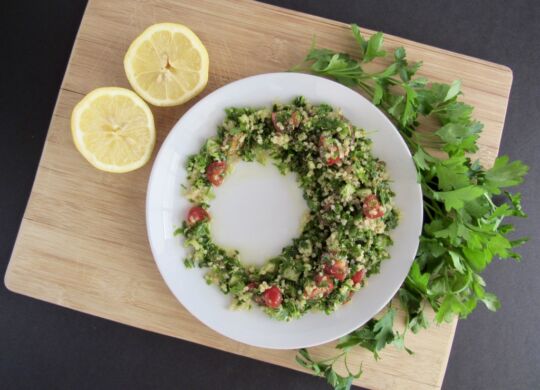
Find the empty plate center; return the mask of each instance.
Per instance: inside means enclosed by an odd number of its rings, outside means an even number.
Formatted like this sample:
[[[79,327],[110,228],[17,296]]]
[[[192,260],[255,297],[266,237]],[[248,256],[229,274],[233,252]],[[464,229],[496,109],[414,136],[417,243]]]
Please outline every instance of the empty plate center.
[[[226,177],[222,185],[215,189],[215,197],[210,206],[210,212],[212,219],[210,226],[211,233],[215,243],[225,248],[238,250],[241,261],[247,264],[262,265],[270,258],[279,255],[284,247],[292,243],[292,239],[299,236],[301,232],[303,217],[309,210],[303,198],[303,194],[297,183],[294,174],[281,175],[277,168],[269,162],[265,165],[257,163],[239,162],[233,168],[232,172]]]

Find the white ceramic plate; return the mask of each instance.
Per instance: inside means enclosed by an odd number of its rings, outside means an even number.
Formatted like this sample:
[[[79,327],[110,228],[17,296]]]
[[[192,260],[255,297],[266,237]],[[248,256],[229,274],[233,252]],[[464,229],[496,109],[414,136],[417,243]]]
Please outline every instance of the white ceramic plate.
[[[154,164],[149,182],[146,207],[148,236],[156,263],[166,283],[174,295],[193,315],[210,328],[237,341],[264,348],[287,349],[314,346],[334,340],[361,326],[376,314],[394,296],[407,274],[417,250],[422,223],[422,195],[411,156],[403,140],[387,117],[362,96],[350,89],[327,79],[299,73],[271,73],[242,79],[220,88],[199,101],[176,124],[161,147]],[[229,309],[230,297],[223,294],[214,286],[205,284],[203,269],[185,269],[183,262],[186,251],[180,238],[172,234],[185,217],[190,205],[181,194],[181,184],[186,184],[185,162],[188,156],[197,152],[208,137],[215,135],[217,126],[224,120],[224,108],[235,106],[269,107],[275,101],[285,103],[302,94],[312,103],[325,103],[341,108],[344,114],[353,124],[371,131],[374,154],[386,162],[396,196],[395,201],[401,212],[400,224],[392,233],[394,244],[390,250],[391,258],[382,263],[380,274],[370,277],[368,285],[355,294],[351,302],[330,315],[322,313],[310,313],[298,320],[279,322],[268,317],[258,308],[247,311],[234,311]],[[211,208],[214,223],[223,225],[224,217],[254,201],[247,194],[263,199],[263,207],[251,204],[252,209],[260,212],[249,211],[257,223],[271,224],[270,230],[285,230],[290,235],[298,224],[298,218],[290,218],[290,224],[281,217],[272,218],[264,217],[264,201],[268,201],[270,209],[288,207],[291,212],[299,212],[295,202],[288,203],[283,195],[289,179],[278,179],[269,173],[267,178],[252,175],[252,180],[262,180],[258,185],[250,187],[233,186],[218,196]],[[242,218],[230,218],[226,226],[229,234],[218,234],[222,240],[229,240],[245,231],[245,213]],[[257,229],[250,229],[253,236],[245,242],[268,243],[264,249],[272,253],[284,238],[265,235],[266,241],[257,235]],[[235,179],[235,172],[222,184],[247,177],[244,171],[251,168],[243,166]],[[278,195],[271,195],[274,183]],[[259,190],[266,185],[270,191]]]

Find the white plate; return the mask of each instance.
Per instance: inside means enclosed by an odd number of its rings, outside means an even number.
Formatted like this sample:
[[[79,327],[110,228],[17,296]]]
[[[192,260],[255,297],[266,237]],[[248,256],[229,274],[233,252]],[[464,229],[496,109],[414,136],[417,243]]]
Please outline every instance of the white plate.
[[[290,349],[317,345],[334,340],[361,326],[380,311],[395,294],[405,279],[417,250],[422,224],[422,195],[411,156],[403,140],[386,116],[362,96],[350,89],[327,79],[299,73],[273,73],[259,75],[236,81],[215,91],[199,101],[176,124],[161,147],[154,164],[149,182],[146,207],[148,236],[156,263],[167,285],[175,296],[193,315],[210,328],[234,340],[258,347],[281,349]],[[197,152],[208,137],[215,135],[217,126],[224,120],[224,108],[235,106],[269,107],[275,101],[286,103],[300,94],[313,103],[325,103],[341,108],[344,114],[353,124],[371,131],[374,154],[386,162],[396,195],[395,202],[401,213],[400,223],[391,235],[395,243],[390,250],[391,258],[382,263],[380,273],[369,278],[368,285],[355,294],[351,302],[330,315],[322,313],[310,313],[298,320],[279,322],[268,317],[258,308],[248,311],[234,311],[229,309],[230,297],[223,294],[214,286],[205,284],[203,269],[185,269],[183,262],[186,251],[180,238],[173,235],[174,229],[180,225],[190,206],[187,200],[181,196],[181,184],[186,184],[185,162],[188,156]],[[234,219],[229,223],[232,230],[239,228]]]

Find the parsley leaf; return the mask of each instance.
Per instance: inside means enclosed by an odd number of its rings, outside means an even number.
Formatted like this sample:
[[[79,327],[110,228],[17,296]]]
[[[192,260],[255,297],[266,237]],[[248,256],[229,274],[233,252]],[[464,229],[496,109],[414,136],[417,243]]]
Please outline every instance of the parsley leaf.
[[[484,194],[484,190],[480,187],[472,185],[455,190],[442,192],[438,192],[434,193],[436,199],[444,202],[445,207],[448,212],[453,209],[458,210],[462,209],[464,206],[466,201],[471,201],[479,197]]]
[[[383,35],[380,31],[371,36],[367,43],[367,46],[364,52],[363,57],[363,62],[369,62],[378,57],[386,57],[386,51],[382,50],[383,40]]]
[[[395,335],[393,329],[394,320],[395,316],[395,309],[389,308],[387,312],[376,322],[373,328],[374,332],[375,346],[375,350],[378,351],[388,344],[394,341]]]
[[[328,359],[318,361],[314,359],[306,349],[300,349],[295,359],[299,365],[311,371],[318,376],[324,377],[331,386],[336,390],[350,390],[353,380],[359,378],[362,374],[362,367],[360,367],[356,373],[351,372],[351,371],[347,364],[346,354],[342,353]],[[336,372],[333,367],[336,362],[342,358],[343,357],[344,362],[347,373],[347,375],[341,375]]]
[[[518,185],[523,181],[523,178],[529,168],[520,161],[513,161],[512,163],[508,163],[509,159],[508,156],[501,156],[496,159],[494,166],[485,172],[485,181],[484,186],[493,194],[501,194],[501,188]]]

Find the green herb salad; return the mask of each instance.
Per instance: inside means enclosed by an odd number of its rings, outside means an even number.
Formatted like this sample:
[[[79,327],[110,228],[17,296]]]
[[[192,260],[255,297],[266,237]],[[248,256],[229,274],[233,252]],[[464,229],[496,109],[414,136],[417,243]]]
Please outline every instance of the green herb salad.
[[[313,105],[299,96],[289,104],[275,104],[270,108],[231,108],[226,110],[226,119],[218,128],[217,135],[207,140],[199,153],[189,157],[187,167],[189,183],[186,188],[185,194],[193,205],[181,227],[175,233],[185,236],[185,246],[190,249],[184,263],[187,268],[196,266],[207,268],[206,281],[219,287],[223,293],[232,295],[232,308],[248,309],[255,305],[261,306],[269,316],[279,320],[295,319],[312,310],[330,313],[349,301],[355,292],[364,286],[368,277],[379,271],[381,261],[389,257],[388,249],[392,242],[389,233],[398,224],[398,212],[393,204],[393,194],[384,162],[371,154],[371,141],[364,130],[353,125],[336,109],[327,104]],[[220,185],[237,160],[264,162],[268,157],[283,174],[295,172],[309,210],[301,234],[276,257],[268,259],[262,267],[244,265],[239,258],[238,252],[224,249],[214,243],[210,233],[211,216],[207,210],[213,195],[212,187]]]

